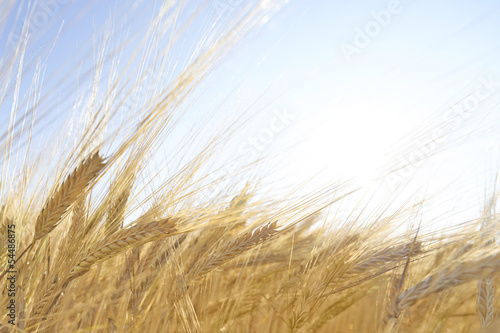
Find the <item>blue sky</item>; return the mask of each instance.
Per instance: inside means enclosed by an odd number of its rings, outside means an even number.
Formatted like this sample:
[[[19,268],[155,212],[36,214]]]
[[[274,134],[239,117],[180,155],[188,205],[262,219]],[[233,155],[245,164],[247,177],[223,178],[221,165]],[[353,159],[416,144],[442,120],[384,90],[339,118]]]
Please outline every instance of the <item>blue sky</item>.
[[[500,38],[500,4],[495,1],[309,1],[291,1],[266,24],[228,54],[187,116],[187,122],[194,122],[217,108],[220,115],[237,113],[256,101],[251,110],[254,115],[243,132],[232,141],[227,155],[228,159],[248,153],[250,141],[265,138],[277,112],[287,112],[294,115],[282,130],[273,132],[271,141],[261,142],[253,154],[272,157],[263,169],[292,186],[321,170],[325,180],[354,175],[366,180],[394,161],[381,158],[404,143],[408,152],[419,147],[413,140],[405,141],[413,133],[445,123],[445,111],[480,87],[480,77],[500,81]],[[41,0],[35,6],[35,12],[47,13],[48,20],[35,30],[28,46],[27,58],[31,59],[42,50],[48,52],[62,24],[62,33],[49,56],[45,73],[46,89],[57,86],[58,79],[68,75],[72,81],[90,65],[93,35],[102,33],[105,20],[112,14],[122,36],[146,31],[145,22],[158,7],[158,3],[146,1],[135,7],[133,1],[105,1],[79,2],[61,0],[47,12],[41,4],[53,3]],[[500,97],[500,83],[497,93],[488,98],[471,116],[452,129],[453,135],[444,144],[446,149],[441,158],[434,158],[411,174],[416,188],[422,183],[431,192],[456,179],[463,192],[471,194],[463,200],[480,202],[486,181],[496,169],[498,157],[500,114],[496,105]],[[214,9],[205,13],[192,27],[182,43],[176,46],[179,55],[187,54],[203,33],[200,29],[221,9],[224,16],[244,5],[242,0],[208,2]],[[20,33],[23,20],[8,15],[0,41],[0,58],[11,52],[9,33]],[[70,91],[69,98],[53,99],[59,119],[63,119],[75,96]],[[0,122],[8,119],[11,104],[5,102],[0,108]],[[189,2],[186,8],[187,12],[195,9],[200,2]],[[356,52],[346,57],[345,47],[356,48]],[[26,12],[27,3],[19,2],[16,6],[23,4],[21,19]],[[367,43],[361,47],[355,43],[360,37]],[[127,49],[121,56],[124,61],[131,55]],[[374,17],[385,16],[383,24]],[[223,98],[227,99],[221,108],[218,104]],[[28,88],[28,82],[23,82],[22,90]],[[122,20],[131,13],[132,20]],[[395,189],[386,186],[388,194]]]

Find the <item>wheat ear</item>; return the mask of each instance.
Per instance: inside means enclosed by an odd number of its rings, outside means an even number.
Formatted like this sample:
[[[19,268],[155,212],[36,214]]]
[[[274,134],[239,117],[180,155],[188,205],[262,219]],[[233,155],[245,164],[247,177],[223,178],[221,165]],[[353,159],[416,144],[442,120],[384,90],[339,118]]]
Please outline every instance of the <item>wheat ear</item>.
[[[86,159],[73,171],[59,187],[52,197],[48,199],[41,212],[38,216],[35,225],[35,232],[33,242],[34,242],[44,237],[52,231],[60,222],[70,207],[78,198],[81,194],[85,192],[90,183],[99,173],[103,169],[105,165],[103,158],[97,152]]]
[[[406,262],[400,277],[395,273],[391,281],[391,285],[386,306],[386,315],[383,320],[382,325],[385,333],[397,331],[398,318],[400,311],[398,307],[398,301],[402,291],[407,273],[409,268],[411,256],[414,251],[420,251],[420,243],[415,242],[418,235],[418,231],[413,241],[408,249],[406,257]]]
[[[188,273],[188,281],[192,279],[201,278],[213,270],[240,255],[245,252],[269,239],[277,233],[277,221],[264,226],[247,233],[210,254],[203,259],[195,263]]]
[[[137,224],[126,229],[122,229],[107,237],[93,246],[71,271],[67,280],[71,280],[86,273],[92,266],[98,262],[108,259],[121,253],[131,247],[174,235],[177,231],[175,227],[177,219],[168,218],[162,220],[146,223]]]
[[[419,242],[414,245],[413,243],[401,244],[403,245],[388,248],[376,251],[368,255],[364,256],[360,259],[358,263],[354,264],[346,273],[347,276],[361,274],[369,272],[374,269],[382,269],[388,265],[402,260],[412,253],[412,255],[419,254],[421,251]]]
[[[340,314],[346,310],[361,299],[367,295],[367,294],[373,287],[364,288],[364,289],[353,288],[347,291],[346,295],[344,295],[337,301],[327,307],[310,326],[310,331],[315,332],[321,329],[326,323]]]
[[[51,287],[46,293],[43,298],[43,304],[34,311],[34,316],[41,315],[47,315],[72,280],[83,275],[90,270],[91,267],[97,263],[115,256],[121,253],[131,247],[174,235],[176,231],[175,226],[178,220],[176,219],[167,218],[165,219],[148,223],[137,224],[129,228],[121,230],[105,238],[101,241],[96,243],[78,263],[74,266],[61,288],[61,292],[55,294],[55,289]]]
[[[495,318],[495,294],[496,292],[495,281],[493,277],[489,277],[478,282],[478,287],[477,310],[480,319],[481,324],[484,328],[488,326],[493,322]]]
[[[35,320],[45,312],[44,310],[48,304],[52,303],[55,297],[57,297],[56,292],[58,288],[58,277],[59,276],[55,275],[52,282],[43,295],[41,299],[37,302],[36,306],[32,309],[30,317],[30,322],[29,320],[27,331],[30,332],[36,329],[36,325]]]
[[[59,224],[71,205],[73,205],[80,195],[85,192],[92,180],[101,172],[105,165],[103,158],[97,152],[84,160],[66,179],[59,187],[52,197],[50,197],[45,204],[35,223],[35,231],[32,242],[24,249],[18,257],[16,261],[20,261],[23,256],[31,249],[35,242],[43,238],[47,235]],[[1,279],[6,273],[6,269],[0,276]]]
[[[500,271],[500,254],[495,254],[475,261],[463,262],[455,266],[444,269],[437,273],[432,275],[403,292],[398,301],[399,312],[411,306],[420,300],[430,295],[444,290],[449,288],[458,286],[471,281],[488,277],[491,275]]]

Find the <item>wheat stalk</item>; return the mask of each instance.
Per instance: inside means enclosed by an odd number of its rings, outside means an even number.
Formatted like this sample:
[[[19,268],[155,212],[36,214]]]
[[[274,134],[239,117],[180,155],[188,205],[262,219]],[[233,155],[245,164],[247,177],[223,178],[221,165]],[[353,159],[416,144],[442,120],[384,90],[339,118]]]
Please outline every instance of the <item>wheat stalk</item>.
[[[144,262],[143,268],[149,274],[139,282],[133,291],[130,297],[128,307],[134,315],[137,312],[138,308],[146,293],[150,289],[157,277],[161,269],[167,262],[172,253],[183,243],[187,236],[184,234],[177,239],[174,244],[170,246],[166,250],[159,254],[155,251],[156,247],[151,248]],[[141,271],[138,273],[142,273],[142,269]]]

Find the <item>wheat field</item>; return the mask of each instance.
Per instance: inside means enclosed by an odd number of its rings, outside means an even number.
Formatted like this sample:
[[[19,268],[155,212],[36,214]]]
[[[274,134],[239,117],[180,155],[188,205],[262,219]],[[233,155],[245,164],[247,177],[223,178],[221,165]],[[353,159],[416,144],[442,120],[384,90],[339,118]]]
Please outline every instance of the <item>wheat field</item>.
[[[176,53],[176,45],[187,40],[186,31],[196,28],[196,9],[186,19],[181,12],[189,3],[164,1],[159,3],[143,34],[125,33],[115,19],[108,22],[90,45],[82,86],[88,82],[88,91],[76,91],[78,76],[66,66],[64,80],[56,82],[61,91],[42,90],[46,81],[51,82],[44,66],[51,47],[36,49],[39,53],[28,52],[29,38],[18,38],[2,57],[0,88],[2,110],[7,110],[1,136],[0,275],[2,310],[0,332],[424,332],[500,332],[496,289],[499,283],[500,253],[496,244],[496,184],[491,183],[480,214],[448,228],[421,226],[420,214],[427,200],[405,202],[392,209],[390,198],[374,199],[361,215],[353,198],[361,189],[349,179],[332,179],[306,193],[288,187],[271,192],[257,160],[242,165],[236,174],[212,177],[213,171],[227,163],[227,147],[245,124],[245,109],[236,117],[218,127],[200,125],[181,137],[174,133],[187,121],[192,101],[218,77],[213,75],[226,58],[284,6],[284,2],[252,1],[213,22],[204,20],[205,29],[188,54]],[[13,12],[15,1],[3,1],[2,7]],[[24,18],[23,33],[30,32],[30,19]],[[164,81],[161,72],[168,71],[170,80]],[[121,52],[129,45],[134,53]]]

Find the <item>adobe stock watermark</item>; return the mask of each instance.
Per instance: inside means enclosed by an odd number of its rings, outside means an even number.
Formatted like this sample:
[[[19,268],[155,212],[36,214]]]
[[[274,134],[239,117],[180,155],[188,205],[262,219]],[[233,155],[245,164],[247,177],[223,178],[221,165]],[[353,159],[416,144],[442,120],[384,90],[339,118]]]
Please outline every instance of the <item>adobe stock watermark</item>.
[[[340,45],[340,49],[344,57],[348,63],[352,63],[352,57],[359,54],[372,43],[373,39],[377,38],[381,33],[383,29],[389,26],[393,19],[393,17],[399,15],[403,10],[403,6],[400,0],[390,0],[385,9],[370,12],[370,15],[373,19],[369,21],[361,28],[357,25],[354,30],[354,35],[352,43],[347,43],[345,42]]]
[[[123,104],[123,109],[129,109],[136,106],[142,106],[147,104],[158,92],[158,88],[155,82],[162,82],[161,80],[159,81],[153,76],[153,68],[149,68],[142,74],[142,78],[140,79],[139,86],[131,88],[131,93],[124,99]],[[162,74],[154,74],[162,76]]]
[[[215,10],[216,10],[218,14],[220,14],[225,11],[234,9],[240,0],[218,0],[216,1],[215,2]]]
[[[262,128],[253,136],[249,136],[239,150],[240,156],[245,156],[247,161],[252,161],[257,158],[258,154],[260,153],[275,140],[276,136],[286,128],[297,115],[286,109],[276,110],[272,111],[272,116],[271,116],[267,127]]]
[[[238,169],[257,160],[258,156],[275,140],[277,136],[287,128],[297,116],[297,114],[287,109],[274,109],[269,115],[267,126],[261,128],[255,133],[247,137],[238,149],[238,157],[233,160],[233,162],[227,164],[216,174],[212,174],[209,179],[214,184],[210,190],[210,194],[216,194],[223,189],[220,186],[219,180],[236,173]]]
[[[426,156],[435,152],[439,144],[443,143],[448,137],[450,132],[457,129],[461,125],[471,116],[471,113],[478,109],[482,104],[497,92],[500,86],[500,82],[494,80],[492,76],[487,77],[489,78],[481,77],[478,78],[480,85],[470,94],[459,102],[445,111],[443,115],[444,124],[447,125],[447,130],[441,127],[432,132],[428,142],[415,142],[417,147],[412,150],[410,154],[400,160],[399,167],[384,180],[392,187],[397,184],[413,175],[417,169],[424,161]]]
[[[11,31],[8,36],[7,42],[8,46],[14,49],[18,45],[20,41],[25,41],[29,36],[34,37],[38,32],[44,28],[49,24],[51,19],[60,11],[62,7],[75,0],[39,0],[34,2],[35,7],[32,14],[29,18],[29,23],[28,30],[24,33],[19,34]]]

